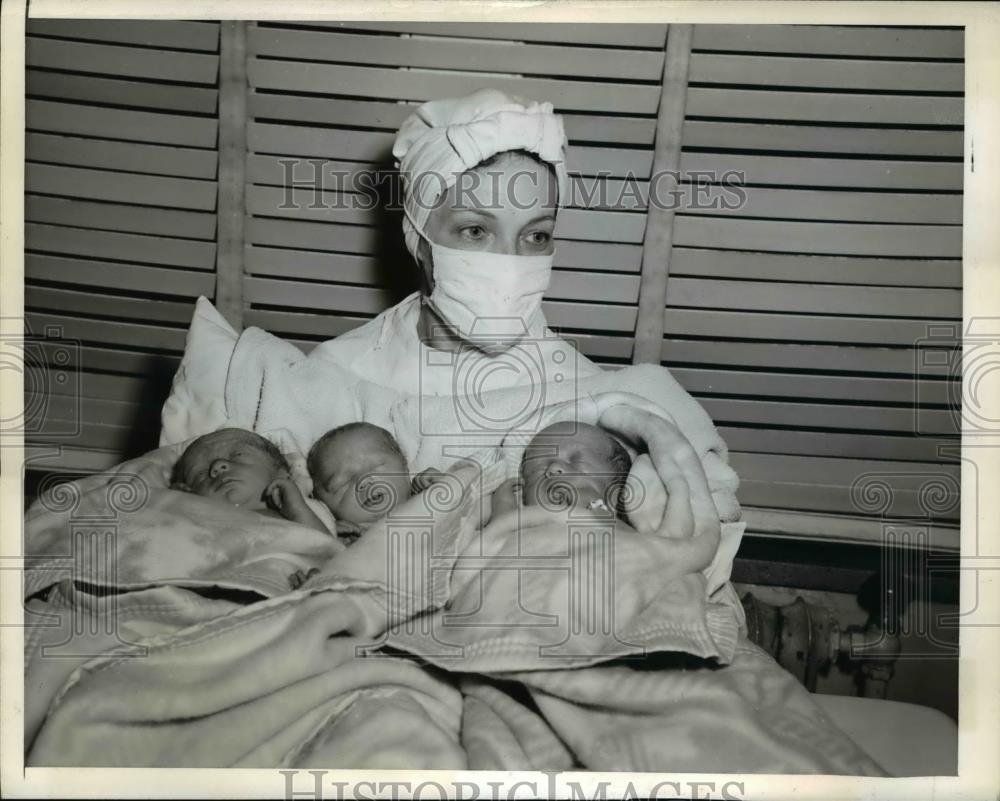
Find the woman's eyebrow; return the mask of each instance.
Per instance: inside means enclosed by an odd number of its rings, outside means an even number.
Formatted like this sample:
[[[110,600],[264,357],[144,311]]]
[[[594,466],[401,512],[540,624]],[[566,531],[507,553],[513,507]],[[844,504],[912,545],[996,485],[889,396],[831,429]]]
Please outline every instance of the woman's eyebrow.
[[[472,207],[467,207],[462,206],[452,210],[457,214],[474,214],[496,220],[496,215],[486,208]]]

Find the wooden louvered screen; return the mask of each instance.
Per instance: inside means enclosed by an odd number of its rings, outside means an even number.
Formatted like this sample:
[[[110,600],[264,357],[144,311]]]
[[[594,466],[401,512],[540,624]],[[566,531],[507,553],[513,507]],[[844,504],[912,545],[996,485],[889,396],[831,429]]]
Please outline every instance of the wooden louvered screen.
[[[381,211],[360,211],[326,191],[323,204],[340,208],[312,209],[312,189],[295,189],[293,209],[282,209],[288,174],[282,160],[299,159],[293,178],[301,183],[313,174],[307,158],[326,159],[328,187],[333,173],[392,168],[391,147],[397,128],[419,102],[494,87],[552,102],[564,116],[570,142],[569,171],[592,186],[598,171],[607,171],[611,185],[631,174],[643,182],[649,176],[667,26],[365,23],[294,24],[258,23],[248,29],[249,108],[245,322],[286,335],[303,345],[348,331],[400,298],[413,274],[412,259],[402,250],[399,212],[388,219]],[[629,358],[634,330],[645,213],[634,205],[630,210],[568,208],[561,212],[557,230],[557,270],[545,305],[550,324],[579,337],[582,350],[597,359]]]
[[[957,547],[959,465],[941,462],[938,445],[955,444],[953,354],[961,320],[961,270],[963,51],[961,30],[811,26],[694,26],[682,139],[681,174],[743,175],[747,201],[734,209],[681,207],[674,218],[661,361],[701,401],[731,446],[751,532],[873,543],[886,519],[929,519],[935,547]],[[545,306],[550,323],[604,365],[625,364],[632,358],[649,184],[664,63],[665,25],[540,25],[459,23],[267,23],[246,26],[247,129],[242,323],[271,330],[306,348],[371,319],[410,289],[414,267],[402,246],[399,211],[361,209],[337,188],[334,177],[392,168],[391,145],[398,126],[419,102],[491,86],[553,102],[567,123],[570,173],[590,189],[600,171],[606,191],[593,197],[620,198],[625,179],[634,178],[639,191],[620,202],[565,208],[558,219],[557,270]],[[155,441],[158,408],[181,349],[194,297],[216,290],[216,246],[219,26],[211,22],[33,21],[28,26],[27,309],[33,331],[52,326],[82,343],[82,430],[55,463],[84,469],[113,463]],[[73,401],[56,386],[48,416],[73,416]],[[313,208],[312,158],[322,165],[322,208]],[[892,505],[880,507],[881,481],[892,489]]]
[[[814,535],[877,542],[885,518],[931,520],[934,545],[957,548],[959,464],[941,464],[937,446],[957,442],[956,421],[947,407],[953,397],[951,353],[938,351],[930,358],[929,334],[961,328],[963,37],[962,30],[708,25],[694,28],[681,169],[741,172],[746,184],[746,202],[736,210],[682,208],[676,216],[661,359],[712,415],[732,450],[751,531]],[[892,504],[884,503],[880,481],[892,490]],[[816,517],[817,513],[858,516],[862,519]]]
[[[178,362],[195,297],[214,294],[217,178],[217,88],[219,29],[217,22],[78,20],[28,20],[26,135],[26,325],[32,334],[66,338],[70,351],[55,344],[43,348],[49,360],[62,359],[67,351],[80,360],[79,380],[50,381],[45,423],[26,436],[28,446],[62,445],[62,454],[32,463],[40,468],[99,469],[157,444],[160,406]],[[57,376],[60,363],[50,360],[51,376]]]

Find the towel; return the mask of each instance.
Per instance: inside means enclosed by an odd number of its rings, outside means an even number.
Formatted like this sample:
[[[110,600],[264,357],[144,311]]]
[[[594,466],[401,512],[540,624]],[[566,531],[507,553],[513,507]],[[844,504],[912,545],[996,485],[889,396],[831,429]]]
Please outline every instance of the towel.
[[[400,127],[393,149],[404,185],[404,235],[407,248],[416,257],[419,235],[440,196],[457,181],[459,175],[498,153],[513,150],[528,150],[555,168],[560,198],[564,201],[568,193],[568,177],[565,165],[566,138],[561,117],[554,114],[551,102],[540,103],[509,95],[495,89],[483,89],[464,97],[434,100],[421,105]]]

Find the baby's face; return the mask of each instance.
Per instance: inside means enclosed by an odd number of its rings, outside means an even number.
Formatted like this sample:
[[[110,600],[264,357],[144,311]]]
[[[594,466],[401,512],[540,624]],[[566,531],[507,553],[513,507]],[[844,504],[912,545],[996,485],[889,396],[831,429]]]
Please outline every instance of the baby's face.
[[[234,506],[253,509],[265,507],[264,494],[266,489],[282,472],[252,435],[240,430],[226,429],[204,437],[189,447],[182,457],[183,472],[177,477],[185,489],[196,494],[221,500]]]
[[[342,432],[324,445],[316,455],[313,468],[314,496],[325,504],[337,519],[364,526],[381,518],[397,504],[410,497],[410,481],[404,461],[388,447],[379,432],[363,429]]]
[[[593,501],[600,500],[611,506],[613,499],[608,499],[609,492],[618,477],[611,461],[613,443],[608,434],[595,426],[570,422],[551,425],[534,437],[526,449],[522,463],[524,505],[539,505],[556,510],[575,508],[587,508]]]

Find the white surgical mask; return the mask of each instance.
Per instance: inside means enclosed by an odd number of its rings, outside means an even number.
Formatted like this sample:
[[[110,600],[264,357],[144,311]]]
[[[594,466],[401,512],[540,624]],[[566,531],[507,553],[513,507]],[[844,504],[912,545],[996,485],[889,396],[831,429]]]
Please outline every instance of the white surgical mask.
[[[487,353],[494,354],[508,350],[528,333],[536,316],[540,313],[542,297],[550,285],[554,254],[538,255],[512,255],[447,248],[429,240],[433,265],[434,288],[426,302],[465,340]]]

